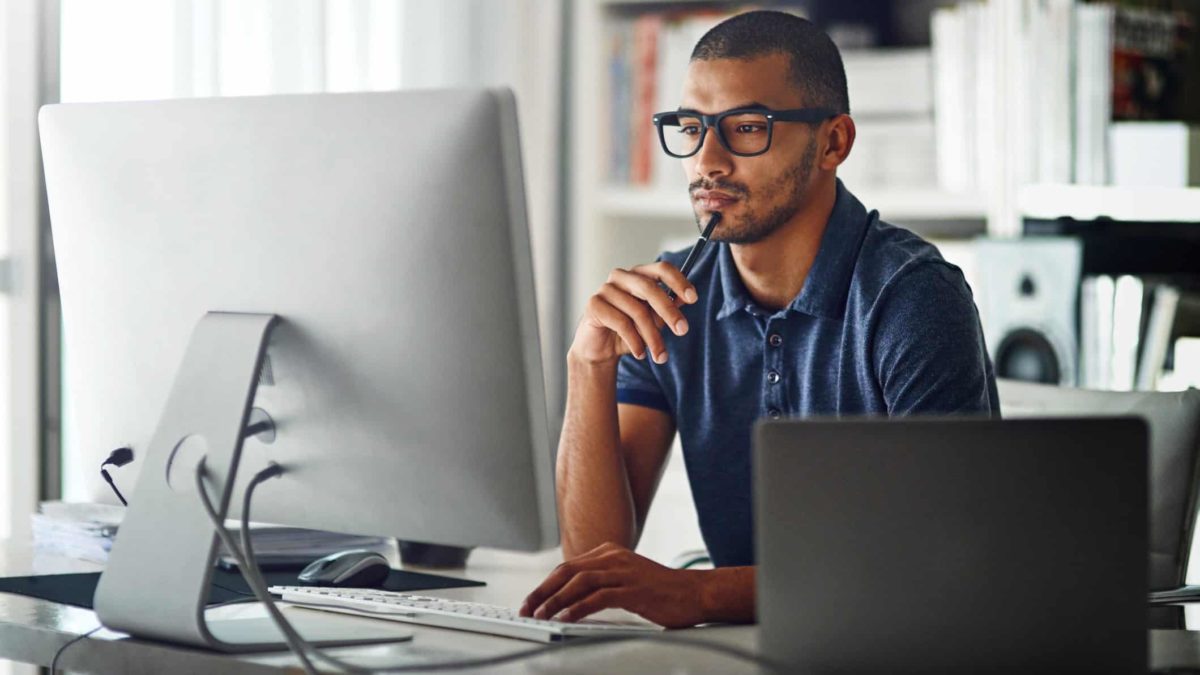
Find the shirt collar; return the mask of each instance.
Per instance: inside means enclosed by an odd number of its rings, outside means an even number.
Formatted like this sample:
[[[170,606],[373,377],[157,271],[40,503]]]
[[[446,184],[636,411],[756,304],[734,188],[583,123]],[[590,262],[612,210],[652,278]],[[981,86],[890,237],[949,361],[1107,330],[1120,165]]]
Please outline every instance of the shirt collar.
[[[870,219],[864,206],[844,186],[838,178],[836,200],[822,237],[821,244],[801,291],[786,309],[825,318],[841,319],[845,302],[857,257]],[[721,320],[739,311],[756,306],[742,282],[728,244],[720,242],[718,254],[718,272],[724,300],[716,319]]]

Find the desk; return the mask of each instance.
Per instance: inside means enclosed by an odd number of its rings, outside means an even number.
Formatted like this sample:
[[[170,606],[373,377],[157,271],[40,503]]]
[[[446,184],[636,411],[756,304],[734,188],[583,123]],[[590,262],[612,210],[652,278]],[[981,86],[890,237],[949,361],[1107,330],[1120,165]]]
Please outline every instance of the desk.
[[[296,660],[285,652],[234,656],[126,638],[123,634],[103,630],[69,648],[59,667],[91,673],[223,673],[252,675],[299,671]],[[712,653],[673,645],[628,643],[591,647],[540,656],[500,667],[457,672],[522,673],[686,673],[759,673],[755,666]],[[98,625],[94,612],[17,595],[0,594],[0,658],[47,666],[59,646]],[[414,638],[410,643],[331,650],[336,655],[353,658],[363,665],[383,665],[410,659],[415,663],[500,654],[529,647],[533,643],[472,633],[412,625]],[[478,549],[471,555],[465,575],[488,582],[486,586],[427,592],[454,599],[516,606],[559,560],[557,551],[530,555]],[[0,541],[0,576],[96,571],[97,565],[52,556],[34,555],[29,546]],[[1200,667],[1200,631],[1155,630],[1151,632],[1151,663],[1155,669]],[[755,648],[757,636],[755,626],[732,626],[691,629],[684,634],[747,648]],[[262,613],[260,606],[249,604],[218,609],[234,617]],[[373,621],[349,616],[349,621]]]
[[[256,674],[300,672],[297,661],[287,652],[232,656],[171,645],[128,639],[124,634],[103,630],[71,646],[60,660],[59,668],[90,673],[205,673]],[[496,667],[456,672],[479,673],[659,673],[760,673],[753,665],[710,652],[672,645],[619,643],[554,653]],[[71,639],[100,625],[93,611],[0,592],[0,658],[48,666],[57,648]],[[488,582],[488,586],[421,592],[449,598],[516,607],[560,560],[557,551],[534,554],[517,554],[484,549],[473,551],[465,571],[410,569],[452,575],[461,575]],[[473,633],[405,624],[414,629],[413,641],[387,645],[329,650],[333,653],[366,666],[405,662],[422,663],[500,654],[525,649],[537,643]],[[54,556],[34,555],[31,546],[0,541],[0,576],[97,571],[100,566]],[[747,648],[756,646],[756,630],[751,625],[690,629],[688,635]],[[222,616],[247,616],[264,614],[259,604],[221,607]],[[348,621],[376,621],[347,616]]]

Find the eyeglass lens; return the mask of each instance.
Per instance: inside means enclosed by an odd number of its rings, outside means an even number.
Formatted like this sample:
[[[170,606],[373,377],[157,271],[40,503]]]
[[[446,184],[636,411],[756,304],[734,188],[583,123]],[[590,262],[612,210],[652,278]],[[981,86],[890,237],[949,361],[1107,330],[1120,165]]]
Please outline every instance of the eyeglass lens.
[[[769,142],[769,122],[766,115],[757,113],[740,113],[723,117],[719,123],[720,132],[731,152],[742,154],[757,154],[766,150]],[[693,154],[697,149],[702,137],[703,121],[697,116],[689,116],[685,114],[666,115],[661,118],[663,140],[667,150],[671,155],[686,156]]]

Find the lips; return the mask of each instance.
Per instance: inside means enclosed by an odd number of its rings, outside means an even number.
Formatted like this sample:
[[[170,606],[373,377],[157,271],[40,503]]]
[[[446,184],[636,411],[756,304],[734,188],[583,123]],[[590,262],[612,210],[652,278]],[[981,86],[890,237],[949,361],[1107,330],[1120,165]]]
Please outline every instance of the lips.
[[[693,201],[701,208],[710,211],[721,210],[728,207],[737,201],[737,198],[727,193],[717,191],[699,190],[692,194]]]

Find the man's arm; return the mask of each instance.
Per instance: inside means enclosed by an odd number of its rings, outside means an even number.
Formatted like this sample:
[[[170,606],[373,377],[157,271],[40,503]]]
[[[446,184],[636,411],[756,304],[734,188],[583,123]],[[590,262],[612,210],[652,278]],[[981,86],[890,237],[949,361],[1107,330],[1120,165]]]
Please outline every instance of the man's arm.
[[[572,559],[608,542],[631,548],[635,547],[664,467],[675,430],[671,417],[665,412],[637,405],[618,405],[616,401],[616,363],[592,363],[573,355],[568,355],[568,395],[563,429],[558,452],[556,488],[564,559]]]
[[[749,567],[703,571],[670,569],[633,552],[665,464],[676,426],[668,413],[648,407],[617,403],[618,362],[623,353],[664,363],[667,355],[660,331],[668,324],[678,336],[687,333],[686,320],[657,282],[667,284],[684,302],[696,302],[696,290],[677,269],[665,262],[624,271],[618,269],[589,301],[568,356],[568,399],[557,464],[557,497],[565,561],[529,595],[521,608],[522,615],[549,618],[557,615],[575,621],[602,609],[619,606],[667,627],[680,627],[715,621],[744,622],[754,619],[754,569]]]
[[[628,410],[619,418],[616,397],[618,363],[623,356],[663,363],[667,360],[666,344],[661,332],[667,325],[678,336],[688,332],[686,318],[660,284],[672,289],[683,302],[693,303],[698,299],[696,290],[677,268],[664,261],[627,270],[615,269],[601,288],[589,298],[568,354],[568,397],[556,471],[556,490],[564,557],[579,555],[606,541],[634,546],[674,430],[669,418]]]

